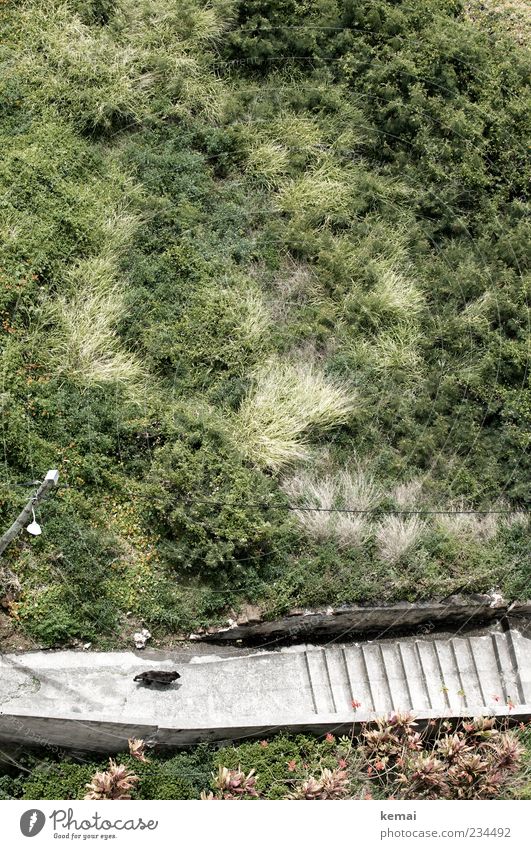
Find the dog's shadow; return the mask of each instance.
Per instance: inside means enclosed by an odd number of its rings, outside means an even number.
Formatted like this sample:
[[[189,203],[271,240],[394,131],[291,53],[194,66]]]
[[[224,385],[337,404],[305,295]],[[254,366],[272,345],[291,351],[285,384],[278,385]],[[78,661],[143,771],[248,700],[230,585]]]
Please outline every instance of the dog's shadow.
[[[177,681],[166,684],[154,681],[149,682],[141,681],[136,682],[137,688],[138,689],[162,692],[177,692],[182,687],[182,683]]]

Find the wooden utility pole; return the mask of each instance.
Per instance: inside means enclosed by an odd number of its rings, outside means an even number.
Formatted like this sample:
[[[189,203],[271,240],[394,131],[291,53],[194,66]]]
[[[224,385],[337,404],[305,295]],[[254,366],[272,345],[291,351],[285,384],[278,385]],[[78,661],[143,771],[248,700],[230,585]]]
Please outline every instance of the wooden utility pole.
[[[8,530],[0,539],[0,557],[7,547],[23,528],[27,526],[30,518],[32,518],[34,509],[37,504],[47,498],[50,492],[57,484],[59,475],[57,470],[49,470],[45,478],[40,485],[36,493],[27,503],[17,518]]]

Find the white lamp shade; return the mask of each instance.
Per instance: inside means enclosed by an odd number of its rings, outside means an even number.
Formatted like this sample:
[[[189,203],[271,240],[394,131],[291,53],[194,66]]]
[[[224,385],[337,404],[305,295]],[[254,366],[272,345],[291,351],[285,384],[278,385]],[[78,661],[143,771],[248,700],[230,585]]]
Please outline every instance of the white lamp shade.
[[[27,532],[34,536],[39,536],[42,532],[40,525],[34,520],[26,528]]]

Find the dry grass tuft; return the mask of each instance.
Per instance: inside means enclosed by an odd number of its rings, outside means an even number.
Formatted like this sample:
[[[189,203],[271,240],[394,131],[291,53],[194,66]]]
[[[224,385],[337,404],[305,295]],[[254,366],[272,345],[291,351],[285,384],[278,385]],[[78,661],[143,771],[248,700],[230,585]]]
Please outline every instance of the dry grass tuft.
[[[400,327],[390,331],[386,331],[369,338],[363,338],[355,345],[353,353],[356,361],[360,367],[373,372],[378,376],[384,376],[398,372],[412,384],[421,379],[423,370],[423,363],[417,346],[420,341],[420,334],[404,327]]]
[[[318,479],[308,473],[302,472],[284,481],[282,485],[282,489],[292,502],[301,506],[307,506],[318,507],[324,510],[331,510],[337,502],[337,493],[336,482],[333,477],[329,476],[322,477]],[[293,513],[299,523],[310,537],[316,540],[324,540],[334,536],[333,529],[333,514],[324,512],[297,510]]]
[[[163,0],[146,0],[140,3],[129,0],[118,0],[108,25],[99,27],[90,26],[66,3],[51,4],[40,0],[29,0],[21,12],[25,40],[20,45],[15,61],[17,73],[23,78],[39,81],[38,91],[41,101],[52,103],[83,128],[109,130],[118,125],[138,123],[153,113],[153,104],[161,94],[165,97],[168,114],[188,114],[201,111],[210,118],[221,116],[225,105],[226,87],[222,80],[206,70],[206,48],[221,37],[230,16],[226,11],[208,6],[185,9],[182,4],[169,4]]]
[[[395,563],[407,552],[417,544],[426,528],[426,524],[417,516],[403,518],[392,514],[383,518],[377,526],[376,537],[380,559],[391,564]]]
[[[298,310],[305,304],[320,304],[325,301],[326,295],[315,272],[310,266],[289,259],[271,281],[271,290],[269,308],[272,316],[276,321],[281,323],[287,321],[292,314],[296,315]]]
[[[395,486],[392,492],[393,499],[399,508],[406,509],[412,509],[418,506],[420,502],[422,493],[422,481],[419,479],[413,479],[407,482],[399,484]]]
[[[115,329],[124,312],[123,295],[118,286],[103,288],[85,279],[86,283],[78,294],[69,299],[62,297],[52,306],[57,322],[56,330],[51,340],[51,349],[58,364],[57,371],[87,387],[109,383],[133,383],[141,378],[143,372],[137,358],[123,350]],[[99,264],[95,261],[92,271],[97,274]]]
[[[292,150],[299,151],[303,150],[313,154],[315,150],[321,148],[323,140],[322,130],[315,119],[309,116],[282,110],[277,116],[272,117],[265,130],[270,138]]]
[[[362,516],[354,514],[339,514],[334,523],[333,534],[340,546],[345,548],[352,547],[360,547],[367,543],[372,535],[372,529],[370,523]]]
[[[404,275],[391,268],[383,268],[379,273],[379,278],[375,288],[364,297],[364,310],[369,314],[372,321],[380,325],[394,323],[409,325],[417,321],[424,306],[424,298],[412,281],[408,280]]]
[[[269,328],[271,323],[271,316],[263,297],[259,290],[250,288],[246,292],[242,299],[241,310],[242,315],[240,329],[245,337],[252,340],[257,340],[263,337]]]
[[[530,519],[529,515],[523,512],[516,511],[508,515],[503,518],[503,523],[507,526],[520,525],[525,526],[530,524]]]
[[[301,176],[286,183],[279,192],[278,199],[280,209],[304,220],[306,224],[316,226],[327,225],[339,219],[345,220],[351,215],[352,197],[352,182],[349,171],[325,164],[318,168],[306,172]]]
[[[344,469],[336,475],[328,475],[320,476],[316,473],[300,472],[285,480],[281,486],[291,501],[302,507],[320,507],[323,511],[297,510],[293,513],[310,538],[318,540],[334,539],[342,546],[361,546],[371,537],[371,529],[366,517],[355,513],[334,513],[326,511],[336,507],[357,510],[370,510],[376,507],[381,497],[381,493],[373,478],[358,465],[353,471]]]
[[[497,535],[499,526],[499,517],[495,515],[480,516],[475,514],[456,514],[454,515],[443,515],[436,517],[436,526],[445,533],[458,538],[482,542],[492,539]],[[467,509],[462,505],[461,508],[457,507],[454,509]]]
[[[346,386],[325,376],[318,368],[311,364],[291,364],[272,359],[255,374],[255,387],[242,402],[237,421],[237,427],[244,453],[255,464],[275,470],[308,456],[308,437],[311,432],[322,433],[347,421],[355,403]]]
[[[277,186],[281,178],[286,172],[289,162],[289,157],[288,152],[282,145],[271,142],[265,142],[251,147],[248,154],[248,158],[247,167],[250,173],[254,176],[262,183],[269,188],[273,188]]]

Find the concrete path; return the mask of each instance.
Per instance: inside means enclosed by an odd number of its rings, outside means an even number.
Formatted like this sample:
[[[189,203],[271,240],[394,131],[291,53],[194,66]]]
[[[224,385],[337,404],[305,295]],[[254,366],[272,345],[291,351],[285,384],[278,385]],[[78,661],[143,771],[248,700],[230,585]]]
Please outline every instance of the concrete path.
[[[488,632],[456,637],[391,640],[321,646],[299,646],[277,651],[261,651],[237,657],[217,657],[212,654],[180,664],[171,658],[158,660],[140,653],[42,652],[0,656],[0,739],[21,741],[27,745],[50,745],[107,751],[123,749],[130,735],[167,745],[185,745],[203,740],[234,739],[247,736],[263,736],[281,729],[303,731],[348,730],[352,725],[395,710],[411,710],[420,718],[488,714],[531,717],[531,638],[516,630],[495,629]],[[169,687],[134,684],[133,677],[144,669],[178,669],[182,678]]]

